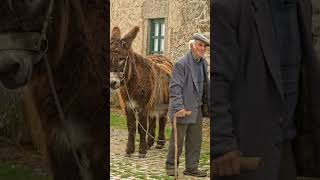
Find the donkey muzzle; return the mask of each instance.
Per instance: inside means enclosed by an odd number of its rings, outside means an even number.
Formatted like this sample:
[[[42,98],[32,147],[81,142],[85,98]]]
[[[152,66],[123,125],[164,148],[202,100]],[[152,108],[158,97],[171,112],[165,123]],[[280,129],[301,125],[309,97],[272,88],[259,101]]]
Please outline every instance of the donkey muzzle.
[[[11,89],[15,89],[24,86],[31,78],[33,62],[31,59],[35,57],[31,54],[27,52],[19,51],[0,51],[0,81],[6,88]]]

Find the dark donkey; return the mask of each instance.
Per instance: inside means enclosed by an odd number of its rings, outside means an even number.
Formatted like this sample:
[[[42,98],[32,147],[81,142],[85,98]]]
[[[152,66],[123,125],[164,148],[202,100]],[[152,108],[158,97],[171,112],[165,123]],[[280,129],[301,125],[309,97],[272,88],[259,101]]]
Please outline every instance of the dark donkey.
[[[8,0],[1,2],[0,9],[0,80],[7,88],[18,88],[28,83],[28,87],[32,102],[25,102],[35,105],[39,117],[41,130],[44,136],[44,152],[49,164],[50,176],[55,180],[107,180],[106,148],[107,143],[105,126],[107,89],[106,84],[102,79],[106,72],[104,64],[105,54],[104,48],[107,38],[104,26],[106,19],[104,12],[106,4],[100,0],[55,0],[19,1]]]
[[[165,57],[161,55],[153,55],[148,57],[144,57],[134,52],[131,47],[132,43],[136,36],[139,30],[139,27],[135,27],[121,39],[120,30],[117,26],[112,31],[110,49],[111,70],[110,87],[114,90],[120,88],[121,97],[122,97],[125,103],[125,110],[127,118],[128,133],[128,141],[126,151],[126,156],[131,156],[135,149],[135,143],[136,125],[138,120],[138,131],[140,135],[139,157],[143,158],[146,154],[146,150],[152,146],[154,142],[156,119],[157,117],[159,120],[159,131],[158,135],[157,148],[162,148],[165,143],[165,137],[164,132],[167,119],[168,102],[169,98],[168,92],[168,88],[172,67],[172,63]],[[146,143],[146,136],[148,132],[148,138]]]

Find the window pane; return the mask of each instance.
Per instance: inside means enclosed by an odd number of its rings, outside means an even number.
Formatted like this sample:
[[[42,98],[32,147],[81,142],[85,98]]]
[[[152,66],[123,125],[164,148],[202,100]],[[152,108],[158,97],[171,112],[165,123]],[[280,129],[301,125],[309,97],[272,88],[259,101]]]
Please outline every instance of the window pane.
[[[163,22],[161,25],[161,36],[164,36],[165,34],[165,24]]]
[[[154,47],[153,51],[158,51],[158,39],[156,39],[158,38],[154,39]]]
[[[159,23],[155,23],[154,35],[157,36],[159,35]]]
[[[164,39],[161,39],[160,42],[160,51],[162,51],[163,53],[164,47]]]

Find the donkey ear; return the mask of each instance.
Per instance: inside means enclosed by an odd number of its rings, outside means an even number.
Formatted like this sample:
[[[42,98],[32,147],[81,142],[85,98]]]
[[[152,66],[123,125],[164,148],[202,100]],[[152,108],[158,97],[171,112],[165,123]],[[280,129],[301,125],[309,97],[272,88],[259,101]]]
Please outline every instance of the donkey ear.
[[[121,33],[119,27],[114,27],[112,30],[111,39],[116,40],[120,39],[121,37]]]
[[[136,26],[135,27],[131,29],[131,31],[127,34],[125,36],[122,40],[124,41],[124,44],[125,48],[130,49],[133,41],[135,38],[139,30],[139,28],[140,27]]]

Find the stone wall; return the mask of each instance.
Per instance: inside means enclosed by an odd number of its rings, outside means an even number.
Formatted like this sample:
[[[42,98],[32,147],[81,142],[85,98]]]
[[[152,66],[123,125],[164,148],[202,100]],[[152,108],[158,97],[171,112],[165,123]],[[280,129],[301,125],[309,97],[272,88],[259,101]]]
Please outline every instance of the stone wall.
[[[138,53],[142,53],[142,45],[143,33],[141,33],[143,24],[143,19],[141,15],[142,6],[145,1],[146,0],[111,0],[110,3],[110,25],[111,29],[116,26],[120,27],[121,33],[122,37],[123,36],[128,32],[135,26],[139,26],[140,27],[140,31],[134,41],[132,46],[134,50]]]
[[[169,8],[170,6],[168,19],[170,27],[169,33],[168,35],[170,38],[169,42],[170,46],[169,48],[170,56],[174,61],[179,57],[185,54],[188,50],[188,42],[191,36],[196,32],[200,32],[204,34],[209,38],[210,26],[210,0],[177,0],[175,1],[170,1]],[[208,51],[207,56],[209,57],[209,53]],[[207,60],[209,61],[208,57]]]

